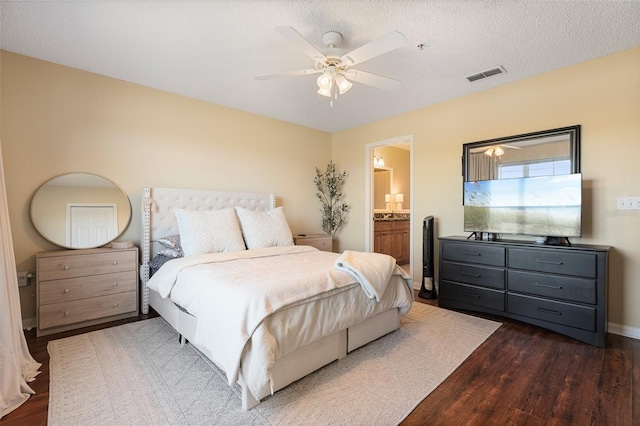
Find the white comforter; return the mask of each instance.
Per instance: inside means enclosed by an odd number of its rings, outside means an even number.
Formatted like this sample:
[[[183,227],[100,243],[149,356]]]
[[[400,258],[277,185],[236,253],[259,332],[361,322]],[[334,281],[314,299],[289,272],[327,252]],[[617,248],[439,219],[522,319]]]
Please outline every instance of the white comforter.
[[[275,360],[305,344],[357,323],[368,317],[395,306],[400,308],[402,315],[409,311],[413,298],[411,278],[400,268],[394,268],[394,274],[404,278],[396,280],[382,304],[368,298],[352,275],[334,267],[339,254],[319,251],[308,246],[290,246],[188,257],[167,262],[150,280],[147,285],[164,297],[169,297],[199,319],[194,342],[208,349],[216,363],[226,372],[230,385],[238,380],[241,364],[243,380],[253,395],[263,395],[265,386],[271,386],[270,373]],[[294,333],[289,330],[293,323],[300,329]],[[287,317],[279,314],[287,310]]]

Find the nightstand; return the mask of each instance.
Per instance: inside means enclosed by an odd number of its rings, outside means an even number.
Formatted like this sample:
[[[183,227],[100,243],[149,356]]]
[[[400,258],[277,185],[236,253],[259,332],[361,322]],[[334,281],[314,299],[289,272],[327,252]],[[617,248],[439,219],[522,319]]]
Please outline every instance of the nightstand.
[[[326,234],[299,234],[294,236],[294,243],[297,245],[305,245],[312,246],[320,250],[325,251],[332,251],[333,247],[333,240],[331,236]]]

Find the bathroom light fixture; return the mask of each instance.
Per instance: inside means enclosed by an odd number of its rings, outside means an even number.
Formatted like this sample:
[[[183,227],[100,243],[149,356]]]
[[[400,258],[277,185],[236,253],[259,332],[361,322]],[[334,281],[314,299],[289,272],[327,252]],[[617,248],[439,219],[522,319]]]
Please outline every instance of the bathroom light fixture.
[[[395,195],[396,207],[397,210],[402,210],[403,200],[404,198],[402,193],[399,193]]]
[[[385,165],[384,160],[382,156],[374,156],[374,158],[373,163],[374,167],[384,167]]]

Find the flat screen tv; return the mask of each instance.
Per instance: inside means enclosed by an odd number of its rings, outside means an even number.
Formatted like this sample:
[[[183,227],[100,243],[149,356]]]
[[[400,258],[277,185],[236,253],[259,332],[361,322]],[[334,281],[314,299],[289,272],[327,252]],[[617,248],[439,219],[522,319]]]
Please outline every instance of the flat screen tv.
[[[581,237],[582,178],[580,173],[563,175],[464,182],[464,230],[468,232],[483,232],[501,234],[518,234],[545,237]]]

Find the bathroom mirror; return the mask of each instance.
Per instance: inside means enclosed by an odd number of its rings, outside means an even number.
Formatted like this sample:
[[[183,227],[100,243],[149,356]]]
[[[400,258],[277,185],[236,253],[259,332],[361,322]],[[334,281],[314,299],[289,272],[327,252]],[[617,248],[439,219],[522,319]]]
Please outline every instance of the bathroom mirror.
[[[463,144],[463,178],[464,182],[471,181],[516,178],[580,173],[580,125],[568,127]]]
[[[37,231],[46,239],[52,243],[65,248],[76,249],[94,248],[106,245],[120,236],[129,224],[132,212],[129,198],[121,188],[109,179],[90,173],[68,173],[53,178],[43,184],[33,196],[30,209],[31,220]]]

